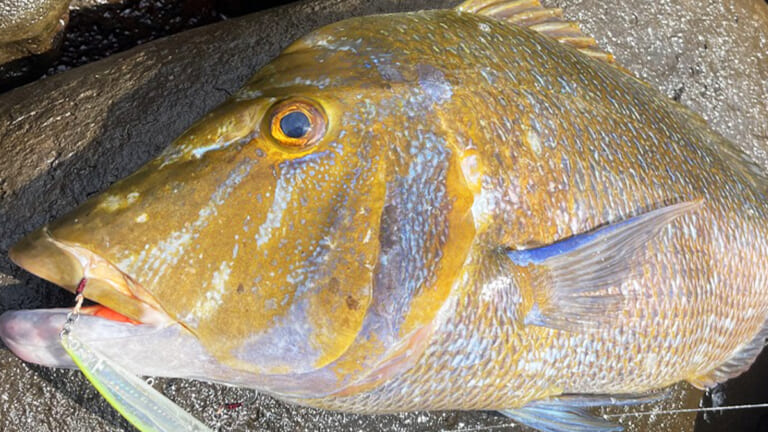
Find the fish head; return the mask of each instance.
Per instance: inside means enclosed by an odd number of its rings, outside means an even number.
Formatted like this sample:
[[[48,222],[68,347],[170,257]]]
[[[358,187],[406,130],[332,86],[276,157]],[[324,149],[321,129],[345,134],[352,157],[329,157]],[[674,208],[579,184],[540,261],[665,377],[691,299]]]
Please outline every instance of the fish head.
[[[320,30],[294,43],[228,100],[194,124],[153,160],[70,213],[24,238],[10,250],[11,259],[23,268],[72,291],[83,277],[87,280],[85,296],[133,321],[157,327],[177,326],[198,354],[185,356],[191,363],[205,359],[250,376],[299,376],[326,368],[347,353],[359,338],[371,312],[390,318],[387,339],[369,328],[364,338],[389,341],[373,350],[380,356],[403,334],[432,319],[440,304],[431,305],[429,312],[408,309],[419,294],[426,305],[435,294],[421,286],[396,296],[375,293],[406,289],[396,286],[392,271],[406,272],[402,277],[439,272],[417,267],[433,259],[438,263],[455,227],[464,230],[460,238],[465,250],[471,236],[470,197],[453,153],[449,150],[435,106],[450,93],[439,73],[425,65],[409,65],[400,70],[384,50],[370,50],[358,39],[350,41],[344,24]],[[425,240],[410,240],[419,247],[409,253],[404,242],[411,238],[397,230],[409,230],[423,224]],[[192,376],[239,384],[227,374],[216,376],[202,364]],[[263,379],[254,385],[280,392],[280,386]],[[174,376],[174,370],[153,370],[152,374]],[[424,88],[424,73],[433,77],[431,87]],[[449,284],[445,283],[438,300],[443,301]],[[357,353],[358,360],[375,354]],[[426,223],[439,224],[433,233]],[[406,253],[423,254],[412,260]]]

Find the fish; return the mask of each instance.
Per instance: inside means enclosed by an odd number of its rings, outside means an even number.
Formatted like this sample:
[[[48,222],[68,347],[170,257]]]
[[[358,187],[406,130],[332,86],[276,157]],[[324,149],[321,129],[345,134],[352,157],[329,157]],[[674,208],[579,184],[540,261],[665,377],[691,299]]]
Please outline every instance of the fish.
[[[91,305],[79,319],[78,338],[135,374],[189,378],[254,388],[289,402],[325,409],[362,413],[386,413],[417,410],[495,410],[541,431],[614,430],[620,427],[589,413],[588,408],[604,404],[629,405],[658,397],[660,390],[682,380],[704,389],[747,371],[767,339],[765,173],[733,144],[712,130],[700,117],[633,76],[557,10],[544,8],[536,1],[469,0],[454,9],[351,18],[314,31],[289,46],[224,103],[193,125],[156,158],[61,218],[28,235],[10,250],[11,259],[30,272],[72,291],[85,277]],[[0,339],[22,359],[52,367],[75,367],[57,340],[67,310],[9,311],[0,316]]]

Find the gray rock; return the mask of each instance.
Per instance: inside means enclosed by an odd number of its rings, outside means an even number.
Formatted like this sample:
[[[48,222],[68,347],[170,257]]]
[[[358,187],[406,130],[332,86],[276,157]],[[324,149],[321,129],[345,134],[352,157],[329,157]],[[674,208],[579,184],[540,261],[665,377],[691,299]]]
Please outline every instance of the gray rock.
[[[350,16],[389,11],[453,5],[457,0],[398,1],[394,0],[315,0],[186,32],[0,95],[0,234],[0,310],[69,305],[72,297],[18,269],[6,259],[7,248],[24,234],[59,215],[129,173],[160,150],[191,123],[222,100],[286,44],[318,26]],[[684,0],[651,2],[580,0],[551,0],[546,4],[562,6],[634,73],[700,112],[715,127],[768,167],[766,135],[768,52],[768,9],[761,1],[735,0],[696,3]],[[293,407],[259,395],[251,391],[182,380],[158,380],[155,386],[209,425],[219,420],[236,430],[348,430],[415,431],[440,430],[517,430],[506,419],[491,413],[414,413],[386,416],[357,416]],[[124,430],[129,425],[101,399],[78,372],[46,369],[22,363],[6,350],[0,348],[0,429],[9,431]],[[676,416],[628,417],[621,421],[632,430],[692,431],[694,415]],[[696,407],[701,394],[684,385],[677,386],[672,399],[656,406],[669,408]],[[222,402],[248,401],[245,407],[216,414]],[[727,404],[741,393],[741,387],[726,387]],[[765,376],[758,375],[758,383],[765,383]]]
[[[67,23],[69,0],[0,0],[0,87],[3,87],[28,75],[44,69],[51,60],[62,40],[62,33]]]

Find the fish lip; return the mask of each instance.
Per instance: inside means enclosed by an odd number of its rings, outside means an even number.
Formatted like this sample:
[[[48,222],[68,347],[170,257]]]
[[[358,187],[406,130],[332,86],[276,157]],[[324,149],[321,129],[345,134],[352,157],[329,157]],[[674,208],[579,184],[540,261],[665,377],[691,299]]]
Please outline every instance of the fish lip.
[[[73,293],[82,279],[86,279],[84,296],[129,318],[142,323],[161,326],[175,322],[156,300],[135,278],[121,270],[107,259],[88,249],[76,244],[55,238],[46,226],[25,237],[9,249],[9,258],[20,267]]]

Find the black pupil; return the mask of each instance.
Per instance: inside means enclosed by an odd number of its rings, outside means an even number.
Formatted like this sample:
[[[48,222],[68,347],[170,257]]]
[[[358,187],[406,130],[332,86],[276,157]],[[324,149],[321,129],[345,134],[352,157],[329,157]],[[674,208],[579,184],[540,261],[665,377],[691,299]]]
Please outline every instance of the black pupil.
[[[295,111],[284,115],[280,120],[280,128],[285,136],[296,139],[304,137],[309,131],[311,126],[309,118],[303,112]]]

